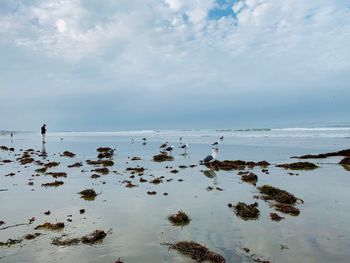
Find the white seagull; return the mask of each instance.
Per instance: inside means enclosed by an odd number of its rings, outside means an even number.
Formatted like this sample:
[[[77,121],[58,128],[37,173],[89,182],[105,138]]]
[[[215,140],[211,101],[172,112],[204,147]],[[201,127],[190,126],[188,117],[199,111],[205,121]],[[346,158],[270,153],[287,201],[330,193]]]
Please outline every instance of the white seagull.
[[[172,151],[174,148],[174,146],[169,146],[165,148],[165,151],[172,152]]]
[[[188,144],[184,144],[178,147],[185,150],[185,154],[187,150],[189,145]]]
[[[168,146],[168,140],[167,142],[163,143],[159,148],[164,148]]]
[[[203,161],[205,163],[209,163],[215,160],[218,152],[218,149],[212,149],[212,153],[204,158]]]
[[[213,143],[212,142],[212,146],[216,146],[220,144],[219,143],[221,142],[217,141]]]

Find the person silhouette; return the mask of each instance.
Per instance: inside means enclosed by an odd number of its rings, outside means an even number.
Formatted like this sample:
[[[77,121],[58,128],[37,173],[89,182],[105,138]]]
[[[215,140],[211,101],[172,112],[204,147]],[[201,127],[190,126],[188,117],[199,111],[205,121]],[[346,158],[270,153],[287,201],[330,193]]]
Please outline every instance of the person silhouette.
[[[45,140],[46,130],[47,132],[46,128],[46,124],[45,124],[41,127],[42,141],[44,144],[45,142]]]

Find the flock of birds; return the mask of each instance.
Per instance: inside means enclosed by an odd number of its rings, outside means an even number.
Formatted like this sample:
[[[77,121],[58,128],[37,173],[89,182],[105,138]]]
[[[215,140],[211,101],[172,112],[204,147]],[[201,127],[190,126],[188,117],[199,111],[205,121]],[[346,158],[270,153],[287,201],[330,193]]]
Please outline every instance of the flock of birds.
[[[211,154],[207,155],[202,161],[205,163],[209,163],[215,160],[219,151],[218,146],[223,140],[225,136],[221,136],[218,140],[211,144],[212,148],[212,150]],[[168,154],[172,154],[172,152],[175,148],[175,146],[171,145],[170,145],[168,141],[167,141],[160,145],[161,153],[165,154],[170,153]],[[185,143],[183,143],[183,139],[181,136],[179,139],[180,146],[177,148],[179,148],[185,151],[184,152],[183,155],[187,155],[187,149],[189,148],[189,144]],[[147,141],[147,138],[144,137],[143,139],[142,137],[143,145],[145,145]],[[133,143],[136,141],[133,139],[131,139],[131,142]]]

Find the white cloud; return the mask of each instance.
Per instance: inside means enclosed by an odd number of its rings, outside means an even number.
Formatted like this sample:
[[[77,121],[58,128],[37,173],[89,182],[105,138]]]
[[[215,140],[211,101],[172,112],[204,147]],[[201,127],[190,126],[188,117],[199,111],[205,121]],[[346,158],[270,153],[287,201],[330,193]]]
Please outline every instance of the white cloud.
[[[117,4],[112,0],[94,4],[76,0],[47,0],[35,2],[36,4],[24,6],[16,13],[9,13],[0,19],[2,26],[0,30],[1,42],[7,45],[16,45],[38,55],[78,64],[83,60],[102,67],[99,74],[116,75],[115,81],[131,81],[130,76],[137,74],[144,79],[143,85],[158,88],[181,83],[182,86],[213,85],[210,83],[222,83],[222,90],[231,83],[231,76],[235,73],[235,86],[253,88],[290,85],[291,79],[303,78],[308,74],[326,75],[338,70],[350,69],[350,54],[346,43],[350,42],[349,28],[350,24],[349,10],[343,1],[330,2],[325,0],[314,2],[291,0],[240,0],[232,4],[232,10],[236,14],[213,19],[209,16],[210,11],[219,4],[213,0],[146,0],[141,8],[137,0],[121,1]],[[270,83],[275,78],[266,79],[272,70],[285,78],[278,83]],[[251,79],[250,72],[255,75],[255,81]],[[300,80],[298,86],[304,87]],[[139,82],[132,85],[138,86]]]
[[[64,33],[66,31],[67,27],[66,22],[62,19],[58,19],[56,22],[56,26],[57,30],[61,33]]]

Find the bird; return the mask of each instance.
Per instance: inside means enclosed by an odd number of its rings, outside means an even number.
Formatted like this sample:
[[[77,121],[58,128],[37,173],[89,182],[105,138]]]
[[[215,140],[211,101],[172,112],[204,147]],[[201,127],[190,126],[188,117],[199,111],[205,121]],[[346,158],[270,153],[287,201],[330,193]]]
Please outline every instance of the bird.
[[[185,154],[189,145],[188,144],[184,144],[178,147],[185,150]]]
[[[222,137],[218,138],[222,141],[224,138],[224,136],[220,136]]]
[[[168,146],[168,140],[167,142],[163,143],[159,148],[164,148]]]
[[[174,146],[169,146],[165,148],[165,151],[172,152],[172,151],[174,148]]]
[[[141,139],[144,141],[148,140],[144,137],[144,138]]]
[[[182,143],[182,139],[184,138],[181,137],[179,139],[181,145]]]
[[[212,146],[216,146],[220,144],[219,143],[221,142],[217,141],[213,143],[212,142]]]
[[[205,163],[209,163],[215,160],[218,152],[218,149],[212,149],[212,153],[204,158],[203,161]]]

